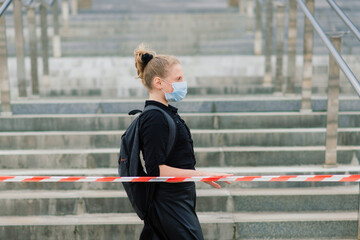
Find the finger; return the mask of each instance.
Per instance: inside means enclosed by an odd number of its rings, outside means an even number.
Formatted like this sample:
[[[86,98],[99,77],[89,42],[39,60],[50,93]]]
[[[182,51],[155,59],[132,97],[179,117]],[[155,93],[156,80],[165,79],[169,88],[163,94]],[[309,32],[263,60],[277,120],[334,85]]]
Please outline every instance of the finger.
[[[222,188],[221,187],[220,185],[215,182],[211,182],[211,185],[218,189]]]
[[[228,181],[224,181],[225,183],[230,184],[232,183]]]
[[[210,186],[211,185],[216,188],[219,189],[222,187],[218,184],[214,182],[210,182]]]

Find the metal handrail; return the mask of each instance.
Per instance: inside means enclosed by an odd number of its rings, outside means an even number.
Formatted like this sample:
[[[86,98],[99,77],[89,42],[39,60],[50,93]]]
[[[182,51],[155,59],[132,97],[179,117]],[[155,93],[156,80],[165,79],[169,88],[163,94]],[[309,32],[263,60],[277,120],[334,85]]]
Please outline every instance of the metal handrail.
[[[12,0],[6,0],[4,4],[1,6],[0,11],[0,17],[1,17],[9,6],[11,4]]]
[[[360,83],[346,63],[342,57],[333,45],[322,29],[321,27],[304,3],[303,0],[297,0],[297,2],[300,7],[306,16],[309,20],[316,31],[320,36],[326,46],[329,50],[332,55],[347,78],[350,82],[354,89],[360,97]]]
[[[4,4],[1,6],[0,11],[0,17],[2,16],[10,5],[12,1],[13,0],[6,0]],[[26,3],[22,3],[25,7],[30,6],[34,0],[28,0],[28,2]],[[51,6],[52,6],[54,2],[54,0],[52,0],[50,4],[48,5]]]
[[[33,0],[28,0],[26,3],[22,2],[22,5],[26,7],[32,6],[31,5],[33,2]]]
[[[347,25],[357,38],[360,42],[360,32],[357,28],[348,17],[336,3],[334,0],[327,0],[327,1],[336,12],[346,25]]]

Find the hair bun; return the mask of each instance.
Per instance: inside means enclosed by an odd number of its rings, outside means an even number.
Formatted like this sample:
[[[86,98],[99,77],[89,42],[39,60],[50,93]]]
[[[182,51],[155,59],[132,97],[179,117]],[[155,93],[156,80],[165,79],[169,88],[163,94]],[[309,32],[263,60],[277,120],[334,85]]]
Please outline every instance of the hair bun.
[[[146,53],[142,55],[141,58],[141,59],[144,64],[145,67],[149,61],[153,58],[153,55],[148,53]]]

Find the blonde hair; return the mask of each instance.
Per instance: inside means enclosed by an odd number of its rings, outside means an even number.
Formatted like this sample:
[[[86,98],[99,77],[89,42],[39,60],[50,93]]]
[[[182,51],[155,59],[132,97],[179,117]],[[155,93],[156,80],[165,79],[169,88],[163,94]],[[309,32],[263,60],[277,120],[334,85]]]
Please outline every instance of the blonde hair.
[[[138,74],[137,78],[140,78],[143,84],[148,90],[152,90],[152,81],[156,76],[162,78],[166,78],[168,74],[168,69],[175,64],[180,64],[179,60],[175,57],[170,55],[156,55],[155,51],[151,50],[144,45],[142,42],[134,51],[135,61],[135,66],[137,70],[137,74]],[[142,56],[147,53],[153,55],[153,57],[146,65],[142,60]]]

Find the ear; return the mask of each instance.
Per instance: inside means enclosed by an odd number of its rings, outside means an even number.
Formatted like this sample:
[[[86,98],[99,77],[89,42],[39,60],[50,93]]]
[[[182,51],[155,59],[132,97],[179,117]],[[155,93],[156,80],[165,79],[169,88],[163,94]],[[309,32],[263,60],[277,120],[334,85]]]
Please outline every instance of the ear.
[[[154,77],[153,80],[153,85],[156,89],[160,90],[162,88],[161,83],[161,79],[158,77]]]

